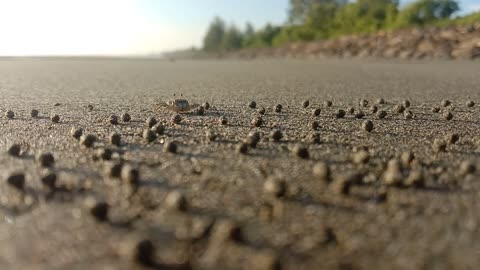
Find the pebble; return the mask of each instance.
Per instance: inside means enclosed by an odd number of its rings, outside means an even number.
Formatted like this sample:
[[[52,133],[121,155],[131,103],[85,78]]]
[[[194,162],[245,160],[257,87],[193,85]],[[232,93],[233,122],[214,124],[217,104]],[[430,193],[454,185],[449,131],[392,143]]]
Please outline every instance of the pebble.
[[[260,133],[258,131],[252,130],[254,131],[250,131],[248,135],[248,137],[252,137],[253,138],[258,142],[260,139]]]
[[[327,163],[323,162],[319,162],[313,166],[313,174],[321,180],[326,182],[330,182],[331,180],[331,171]]]
[[[83,129],[81,128],[72,127],[72,129],[70,131],[70,135],[74,138],[78,140],[80,139],[83,133]]]
[[[244,141],[244,143],[248,145],[248,146],[252,148],[256,148],[257,144],[258,144],[259,140],[255,139],[254,137],[248,136],[247,137]]]
[[[324,101],[324,106],[327,107],[331,107],[333,104],[333,102],[328,100]]]
[[[297,145],[295,145],[292,150],[293,154],[298,157],[302,159],[309,159],[309,152],[307,148],[303,146]]]
[[[172,191],[167,194],[167,195],[165,199],[165,204],[167,208],[168,209],[178,211],[186,211],[187,209],[187,201],[185,197],[181,192],[177,191]]]
[[[392,109],[392,112],[396,114],[401,114],[405,111],[405,107],[401,104],[399,104],[395,105]]]
[[[403,165],[405,166],[409,166],[414,159],[415,159],[415,155],[411,152],[410,151],[406,151],[401,154],[400,159]]]
[[[202,106],[205,110],[209,110],[210,108],[210,104],[208,102],[204,102],[202,105]]]
[[[373,105],[373,107],[372,105],[369,109],[369,111],[371,114],[375,114],[378,110],[378,107]]]
[[[466,102],[466,106],[469,107],[474,107],[475,106],[475,102],[471,100],[470,100]]]
[[[372,132],[374,127],[373,122],[371,120],[367,120],[362,123],[362,127],[365,131],[370,132]]]
[[[146,123],[149,128],[151,128],[158,123],[157,119],[154,117],[149,117],[148,119],[147,117]]]
[[[259,132],[255,131],[251,131],[247,136],[245,143],[252,148],[256,148],[257,145],[260,140],[260,136]]]
[[[104,222],[108,221],[108,219],[109,205],[105,202],[96,202],[90,210],[91,215],[98,221],[100,222]]]
[[[212,235],[212,239],[217,242],[225,242],[230,241],[237,242],[241,242],[243,241],[243,237],[241,228],[233,221],[228,219],[223,219],[216,221],[214,226],[213,229]]]
[[[319,116],[321,113],[321,109],[319,108],[314,109],[312,111],[312,115],[315,116]]]
[[[117,146],[120,146],[121,144],[121,135],[118,133],[114,132],[110,134],[109,138],[110,144]]]
[[[403,183],[403,175],[401,169],[401,164],[399,160],[395,159],[390,159],[387,165],[387,168],[384,173],[383,176],[384,183],[388,186],[401,186]]]
[[[147,239],[145,239],[140,241],[135,245],[134,254],[134,261],[143,266],[152,266],[155,264],[154,261],[155,247],[151,241]]]
[[[447,100],[443,100],[442,99],[441,104],[442,107],[446,107],[450,105],[451,105],[451,101]]]
[[[277,106],[276,104],[274,110],[276,113],[280,113],[282,111],[283,107],[281,104],[277,104]]]
[[[221,116],[219,119],[219,123],[222,125],[226,125],[228,124],[228,120],[225,116]]]
[[[411,119],[413,118],[413,114],[410,110],[406,110],[404,113],[404,118],[407,119]]]
[[[19,190],[24,190],[25,184],[25,175],[22,173],[11,173],[7,178],[7,183],[13,187]]]
[[[411,102],[408,100],[404,100],[402,103],[405,108],[409,108],[411,106]]]
[[[362,119],[365,115],[365,113],[361,110],[357,110],[359,111],[355,113],[355,118],[360,119]]]
[[[31,117],[34,118],[38,116],[39,112],[38,110],[34,109],[32,109],[30,113]]]
[[[270,134],[270,138],[274,141],[277,142],[281,140],[283,136],[282,132],[280,130],[276,129],[277,130],[273,130]]]
[[[106,163],[104,167],[104,173],[107,177],[114,178],[120,178],[121,176],[123,165],[122,163],[118,162],[108,162],[110,163]]]
[[[89,148],[93,147],[97,139],[95,135],[91,134],[85,134],[87,135],[82,135],[80,138],[80,144],[88,148]]]
[[[9,155],[13,156],[14,157],[19,157],[21,150],[21,145],[17,144],[12,144],[8,149],[7,151]]]
[[[156,135],[155,132],[150,129],[145,129],[143,132],[142,136],[145,141],[149,143],[154,141],[156,139]]]
[[[307,108],[308,107],[310,103],[309,100],[306,100],[302,102],[302,106],[303,108]]]
[[[164,145],[163,150],[164,148],[164,152],[171,153],[177,153],[178,149],[178,147],[176,142],[170,141],[171,142],[166,142]]]
[[[53,123],[59,123],[60,121],[60,116],[56,114],[55,114],[50,117],[52,118],[50,118]]]
[[[257,111],[260,115],[264,115],[266,111],[264,107],[260,107]]]
[[[442,115],[444,119],[448,121],[453,119],[453,114],[449,111],[447,111],[442,114]]]
[[[206,133],[206,137],[208,140],[209,141],[216,141],[214,140],[218,137],[217,136],[212,130],[207,130]]]
[[[269,196],[272,196],[276,198],[282,197],[285,195],[286,191],[286,185],[285,181],[277,179],[271,177],[265,181],[263,187],[264,193]]]
[[[341,175],[343,176],[339,176],[335,181],[334,180],[331,187],[333,192],[336,194],[341,195],[349,195],[352,183],[351,182],[349,179],[351,177],[348,175]]]
[[[357,152],[352,156],[352,160],[354,163],[359,165],[368,163],[368,162],[370,159],[370,155],[368,151],[364,150],[361,150]]]
[[[472,161],[466,160],[464,161],[462,161],[459,168],[460,174],[463,175],[473,174],[476,170],[476,166],[475,165]]]
[[[118,116],[115,115],[111,115],[110,117],[110,121],[109,119],[110,124],[114,125],[118,125]]]
[[[37,162],[43,167],[51,167],[54,165],[55,161],[55,160],[54,156],[50,153],[46,152],[48,153],[42,153],[37,156]]]
[[[96,153],[97,157],[103,160],[110,160],[113,154],[111,149],[107,148],[99,148]]]
[[[199,106],[201,107],[198,107],[197,112],[197,114],[201,116],[205,114],[205,108],[203,106]]]
[[[246,154],[248,150],[248,145],[245,143],[240,143],[238,144],[237,144],[236,148],[236,152],[243,154]]]
[[[5,116],[9,119],[13,119],[15,117],[15,113],[13,111],[9,110],[5,112]]]
[[[446,135],[445,140],[450,144],[455,144],[459,141],[460,137],[457,133],[453,133]]]
[[[377,112],[377,115],[376,113],[377,118],[382,119],[383,119],[387,116],[387,112],[385,110],[381,110]]]
[[[133,185],[137,186],[140,180],[140,173],[139,169],[136,168],[129,165],[126,165],[121,168],[121,170],[120,177],[123,182],[132,185]]]
[[[416,169],[410,171],[408,176],[405,181],[405,185],[408,187],[419,188],[424,188],[425,186],[425,180],[424,175],[422,171],[418,169]]]
[[[158,135],[163,135],[165,131],[165,128],[163,124],[159,123],[152,128],[154,132]]]
[[[385,104],[385,100],[383,98],[379,98],[376,100],[376,104],[381,105],[381,104]]]
[[[257,105],[255,101],[250,101],[248,105],[248,107],[253,108],[251,109],[255,109]]]
[[[317,121],[313,121],[312,123],[311,121],[311,127],[313,130],[317,130],[320,126],[318,122]]]
[[[321,138],[319,133],[315,132],[316,133],[312,133],[309,135],[309,139],[311,143],[316,144],[320,144],[322,143]]]
[[[129,122],[131,121],[131,117],[129,113],[123,113],[121,117],[122,117],[122,121],[125,122]]]
[[[365,99],[360,99],[359,103],[360,107],[366,107],[367,106],[369,102]]]
[[[49,170],[45,170],[47,171],[44,171],[42,176],[41,179],[42,184],[50,189],[54,189],[56,185],[57,177],[57,175],[53,172]]]
[[[353,115],[355,113],[355,109],[353,107],[349,107],[345,110],[350,114]]]
[[[251,121],[252,126],[259,127],[263,124],[263,119],[259,116],[255,116],[257,117],[254,117]]]
[[[439,113],[440,112],[440,108],[438,107],[432,107],[431,110],[433,113]]]
[[[440,152],[444,152],[446,151],[447,143],[443,140],[439,139],[435,139],[433,144],[433,148],[434,152],[438,153]]]
[[[176,124],[180,124],[183,119],[182,118],[180,114],[174,114],[176,115],[172,116],[171,121],[172,123]]]
[[[340,119],[345,117],[346,113],[344,110],[340,109],[338,109],[335,114],[336,118]]]

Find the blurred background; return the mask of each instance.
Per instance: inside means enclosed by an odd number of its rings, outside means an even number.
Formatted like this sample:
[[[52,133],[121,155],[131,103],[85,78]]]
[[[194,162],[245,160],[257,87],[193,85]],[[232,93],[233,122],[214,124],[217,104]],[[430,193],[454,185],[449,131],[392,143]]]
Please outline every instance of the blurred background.
[[[199,54],[225,52],[243,49],[279,47],[296,42],[305,42],[330,39],[346,35],[375,33],[379,31],[402,29],[412,27],[448,26],[472,24],[480,21],[480,0],[358,0],[354,1],[342,0],[202,0],[179,0],[173,1],[135,0],[0,0],[0,33],[2,37],[0,44],[0,56],[160,56],[166,52]]]

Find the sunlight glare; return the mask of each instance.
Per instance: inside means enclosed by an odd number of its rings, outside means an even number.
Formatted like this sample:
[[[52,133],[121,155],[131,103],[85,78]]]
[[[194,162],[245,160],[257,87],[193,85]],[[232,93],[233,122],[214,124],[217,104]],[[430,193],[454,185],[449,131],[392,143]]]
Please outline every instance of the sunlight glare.
[[[151,35],[155,30],[155,25],[147,20],[138,9],[133,0],[84,0],[80,1],[72,0],[0,0],[0,34],[2,38],[0,44],[0,55],[16,56],[21,55],[111,55],[142,53],[154,49],[153,44],[159,42]]]

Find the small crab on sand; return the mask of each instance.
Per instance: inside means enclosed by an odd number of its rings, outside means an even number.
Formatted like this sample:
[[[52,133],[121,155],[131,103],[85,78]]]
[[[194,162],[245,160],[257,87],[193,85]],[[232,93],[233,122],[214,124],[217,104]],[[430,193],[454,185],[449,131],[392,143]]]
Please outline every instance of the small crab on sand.
[[[157,104],[157,108],[164,108],[168,109],[177,113],[186,113],[191,111],[201,106],[198,104],[190,104],[187,99],[179,98],[175,98],[175,94],[173,99],[166,102],[162,102]],[[181,93],[180,97],[184,96]]]

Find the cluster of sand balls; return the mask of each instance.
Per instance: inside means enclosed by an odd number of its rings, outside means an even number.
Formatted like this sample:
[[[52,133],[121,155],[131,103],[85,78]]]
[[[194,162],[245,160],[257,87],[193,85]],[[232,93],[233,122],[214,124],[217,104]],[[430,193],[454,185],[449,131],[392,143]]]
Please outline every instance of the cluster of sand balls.
[[[428,171],[412,152],[403,152],[400,157],[388,160],[378,178],[381,186],[374,198],[376,202],[387,202],[387,188],[424,188],[429,175]],[[406,120],[414,119],[416,116],[411,109],[411,103],[408,99],[394,105],[389,109],[385,108],[386,101],[380,98],[371,105],[367,99],[358,100],[358,108],[351,107],[335,110],[332,115],[338,122],[350,116],[361,120],[359,127],[367,135],[375,131],[375,121],[381,121],[389,116],[402,117]],[[325,183],[333,193],[348,197],[352,186],[369,184],[365,170],[347,174],[334,175],[328,162],[319,161],[312,167],[311,176]],[[105,161],[104,177],[119,179],[121,184],[133,187],[132,192],[138,189],[142,181],[140,168],[122,161],[112,161],[113,150],[104,147],[98,148],[95,157]],[[262,134],[254,129],[265,126],[266,109],[258,106],[254,100],[247,104],[248,109],[253,109],[257,112],[250,120],[252,129],[245,138],[236,144],[235,151],[242,155],[247,155],[250,149],[255,149],[261,141]],[[56,188],[57,176],[54,170],[55,160],[53,153],[46,152],[38,155],[36,161],[45,171],[41,178],[42,184],[52,190]],[[282,179],[268,176],[263,184],[263,193],[271,201],[283,200],[289,196],[287,182]],[[234,222],[229,220],[216,223],[214,232],[211,237],[241,243],[241,228]],[[141,135],[146,144],[153,143],[166,132],[166,126],[154,117],[148,117]],[[151,265],[155,263],[153,258],[154,246],[153,242],[147,239],[137,242],[133,252],[136,262],[145,265]],[[182,192],[174,190],[166,195],[164,202],[167,209],[183,213],[188,212],[189,206],[187,198]],[[88,205],[90,213],[98,222],[108,223],[110,207],[108,203],[95,200]],[[83,128],[71,127],[70,136],[78,141],[79,145],[89,149],[95,148],[98,138],[93,134],[85,134]],[[363,168],[368,164],[373,156],[367,147],[355,149],[350,161],[357,168]],[[432,144],[433,150],[437,153],[446,152],[449,145],[457,143],[460,139],[458,134],[454,133],[442,138],[435,139]],[[454,107],[450,101],[444,99],[439,105],[432,108],[432,113],[439,114],[447,121],[454,119]],[[7,184],[20,191],[25,191],[25,175],[21,173],[11,173],[6,180]],[[308,160],[312,157],[306,144],[296,144],[290,148],[291,154],[301,160]],[[272,128],[266,136],[268,141],[279,144],[286,134],[281,128]],[[322,128],[317,120],[308,123],[308,129],[312,130],[310,142],[316,144],[321,143],[321,137],[316,131]],[[463,161],[458,168],[459,175],[465,176],[475,173],[476,167],[472,161]],[[120,121],[128,124],[132,118],[127,112],[120,116],[112,115],[106,121],[112,125],[119,125]],[[122,136],[116,131],[107,136],[109,144],[116,148],[122,145]],[[179,145],[172,140],[163,144],[164,152],[174,154],[178,152]],[[7,150],[9,155],[19,158],[22,148],[20,144],[12,144]],[[184,121],[184,116],[175,113],[169,120],[172,125],[178,125]],[[208,129],[204,134],[209,142],[215,141],[219,135]],[[211,106],[205,102],[197,111],[197,115],[205,115]],[[220,116],[217,121],[217,125],[226,126],[230,124],[226,116]],[[322,108],[312,108],[310,115],[314,117],[321,117]],[[283,105],[277,104],[270,108],[276,113],[282,113],[285,109]],[[312,103],[308,100],[301,102],[300,110],[310,108]],[[15,113],[10,110],[5,112],[6,119],[15,119]],[[272,266],[279,262],[275,256],[266,256]],[[57,123],[62,119],[54,113],[50,118],[52,122]],[[326,108],[330,108],[335,104],[327,99],[322,105]],[[465,103],[467,109],[476,106],[472,100]],[[31,110],[31,117],[38,117],[38,110]],[[335,238],[333,231],[329,230],[329,241]],[[371,119],[363,120],[368,114],[372,115]]]

